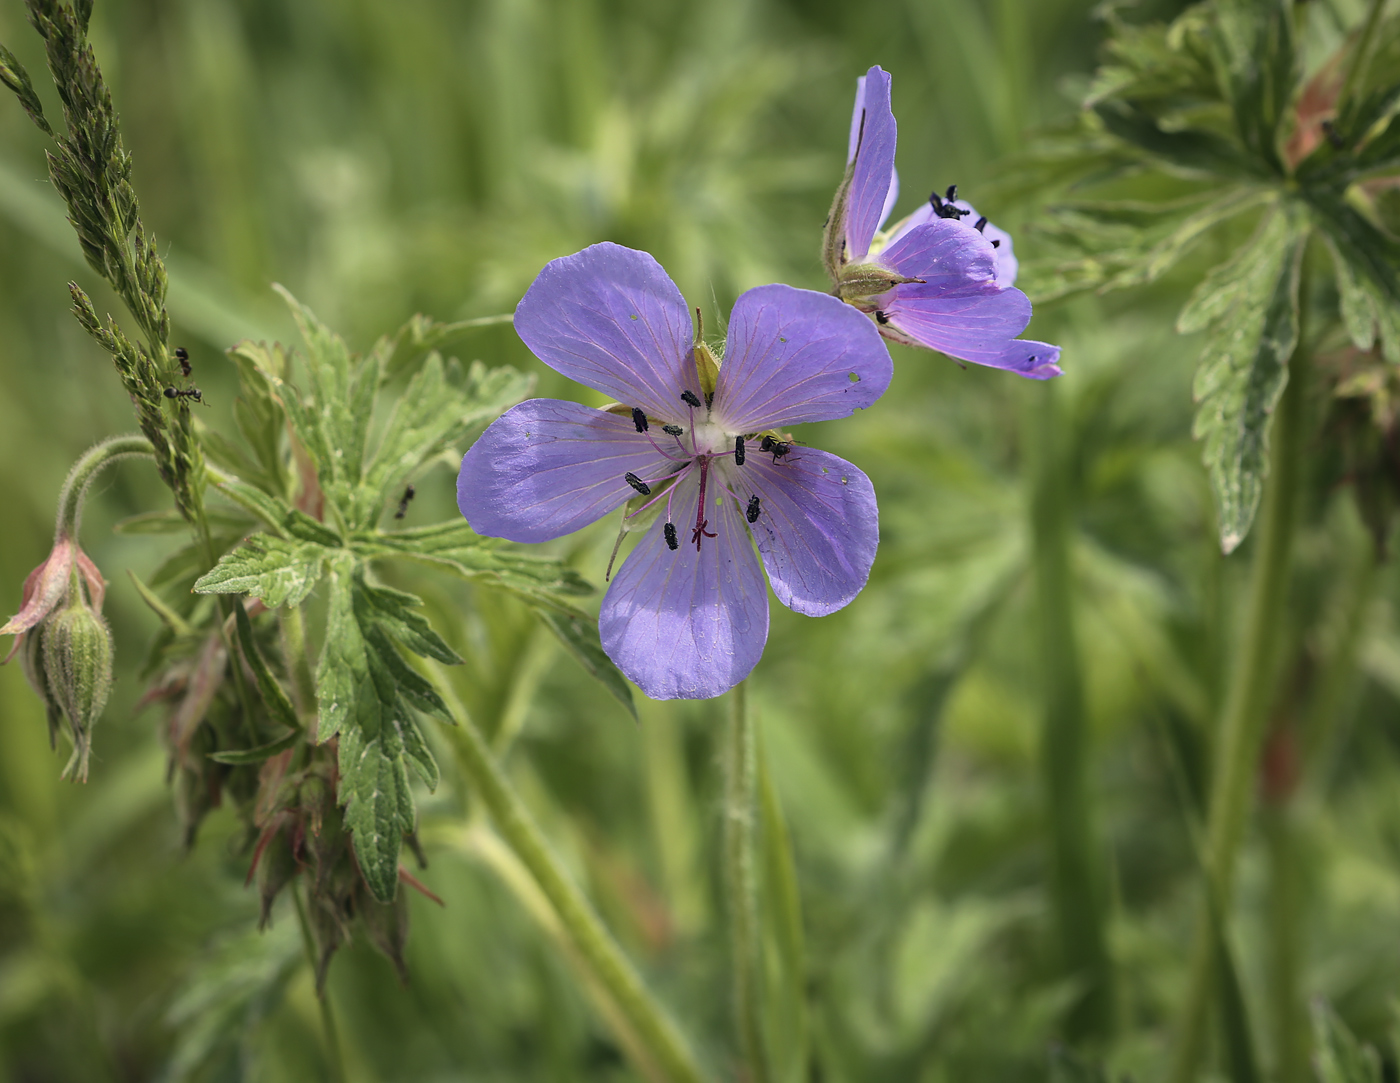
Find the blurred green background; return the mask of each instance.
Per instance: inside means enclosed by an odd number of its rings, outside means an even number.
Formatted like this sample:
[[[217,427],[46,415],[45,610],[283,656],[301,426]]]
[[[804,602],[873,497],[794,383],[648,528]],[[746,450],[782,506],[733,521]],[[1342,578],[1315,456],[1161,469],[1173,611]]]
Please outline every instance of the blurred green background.
[[[856,462],[873,478],[882,506],[882,543],[869,588],[844,612],[815,622],[774,606],[769,650],[750,684],[772,775],[793,834],[805,911],[813,1080],[1040,1080],[1079,988],[1064,974],[1048,902],[1040,743],[1045,688],[1031,577],[1029,479],[1053,468],[1073,531],[1073,620],[1085,694],[1096,843],[1109,883],[1109,944],[1118,980],[1114,1037],[1094,1050],[1142,1080],[1162,1075],[1196,901],[1191,826],[1249,554],[1220,558],[1199,450],[1190,440],[1190,379],[1198,344],[1170,330],[1186,289],[1227,250],[1209,245],[1151,291],[1042,308],[1029,334],[1063,344],[1066,375],[1051,388],[898,348],[891,393],[863,416],[797,434]],[[268,284],[281,281],[361,349],[417,311],[451,320],[509,312],[544,262],[605,238],[653,252],[715,328],[742,289],[775,280],[821,289],[820,226],[843,167],[854,79],[876,62],[892,72],[904,192],[896,216],[952,182],[1035,254],[1034,206],[1005,202],[1027,132],[1073,114],[1103,34],[1087,0],[892,0],[885,4],[744,0],[98,0],[91,34],[120,111],[145,216],[168,255],[175,340],[189,346],[211,427],[226,424],[236,380],[221,351],[242,336],[294,338]],[[114,535],[113,523],[169,500],[146,465],[111,470],[89,502],[82,542],[111,583],[106,610],[118,642],[118,676],[85,788],[60,783],[40,707],[15,665],[0,671],[0,1080],[316,1080],[325,1071],[316,1008],[290,909],[262,935],[231,815],[215,812],[187,856],[171,811],[156,712],[139,712],[141,656],[155,625],[124,573],[151,575],[164,540]],[[1400,973],[1400,631],[1392,614],[1393,569],[1377,568],[1345,487],[1316,484],[1301,537],[1279,723],[1301,736],[1278,752],[1243,868],[1235,947],[1261,1045],[1277,1044],[1286,1014],[1268,1009],[1279,936],[1297,949],[1303,996],[1324,996],[1369,1041],[1385,1037]],[[520,730],[508,765],[539,816],[622,940],[723,1076],[732,1066],[718,872],[720,704],[643,704],[640,727],[506,603],[436,587],[434,621],[468,658],[456,690],[488,731]],[[337,956],[328,983],[354,1081],[636,1079],[555,952],[489,866],[454,840],[464,796],[452,777],[420,804],[431,864],[421,878],[447,905],[413,897],[408,986],[363,942]],[[23,576],[47,554],[57,491],[72,459],[99,438],[136,427],[107,359],[70,318],[65,282],[76,279],[104,310],[118,302],[86,266],[44,172],[42,139],[8,97],[0,116],[0,610],[17,611]],[[577,394],[498,326],[459,343],[452,353],[534,372],[544,394]],[[39,48],[18,0],[0,0],[0,38],[26,62],[51,107]],[[451,469],[420,482],[410,523],[455,515]],[[583,574],[600,583],[613,528],[602,523],[572,548]],[[1057,417],[1061,458],[1038,462],[1032,434]]]

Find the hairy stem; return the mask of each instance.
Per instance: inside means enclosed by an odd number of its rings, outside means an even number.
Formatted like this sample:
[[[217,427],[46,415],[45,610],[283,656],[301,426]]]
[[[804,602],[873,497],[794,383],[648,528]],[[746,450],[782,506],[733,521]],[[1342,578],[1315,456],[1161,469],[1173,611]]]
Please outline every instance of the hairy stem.
[[[1219,923],[1227,921],[1232,897],[1234,867],[1245,829],[1269,709],[1274,692],[1274,674],[1280,629],[1289,581],[1301,461],[1301,433],[1308,372],[1303,327],[1299,329],[1299,346],[1290,362],[1289,382],[1281,399],[1272,431],[1271,467],[1261,518],[1242,644],[1231,672],[1217,741],[1205,839],[1204,873]],[[1176,1083],[1191,1083],[1201,1057],[1216,984],[1218,938],[1209,906],[1201,906],[1195,933],[1188,990],[1179,1030],[1173,1076]],[[1309,276],[1304,271],[1302,307],[1306,314]]]
[[[153,457],[151,443],[142,434],[129,434],[110,438],[99,443],[83,454],[70,470],[60,494],[55,527],[55,544],[62,536],[77,540],[83,504],[90,486],[98,473],[107,466],[123,458],[138,456]]]
[[[593,981],[603,988],[665,1076],[671,1083],[701,1083],[705,1078],[690,1047],[670,1017],[645,986],[641,978],[547,842],[528,809],[499,766],[486,740],[470,718],[461,717],[448,734],[454,742],[458,764],[495,821],[497,828],[554,909],[579,960]]]
[[[1036,467],[1032,476],[1031,520],[1042,686],[1041,770],[1048,817],[1052,899],[1064,972],[1083,988],[1070,1008],[1066,1024],[1071,1037],[1103,1041],[1111,1037],[1115,1022],[1114,976],[1105,933],[1105,898],[1088,786],[1086,712],[1074,617],[1074,594],[1070,551],[1072,529],[1064,481],[1065,465],[1058,386],[1054,381],[1027,389],[1027,438]]]
[[[725,886],[733,978],[733,1011],[740,1047],[747,1070],[745,1078],[756,1083],[766,1083],[770,1076],[762,1028],[762,945],[759,928],[755,863],[755,828],[757,800],[755,733],[747,708],[746,687],[742,681],[730,694],[728,727],[726,733],[726,784],[724,814],[724,852]]]
[[[329,1083],[346,1083],[346,1075],[338,1030],[327,990],[316,996],[325,1047]],[[294,883],[290,892],[294,901],[306,960],[313,978],[317,972],[318,960],[316,947],[299,887]]]

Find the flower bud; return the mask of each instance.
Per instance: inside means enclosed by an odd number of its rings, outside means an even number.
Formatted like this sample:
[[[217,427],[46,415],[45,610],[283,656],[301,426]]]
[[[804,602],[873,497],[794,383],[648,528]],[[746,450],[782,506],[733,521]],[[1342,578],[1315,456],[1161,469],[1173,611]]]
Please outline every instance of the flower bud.
[[[82,588],[75,574],[66,604],[45,621],[43,640],[44,671],[52,697],[60,704],[69,721],[75,745],[73,756],[63,772],[64,777],[87,781],[90,731],[105,706],[112,684],[112,638],[106,622],[87,602]]]
[[[26,633],[22,633],[18,646],[22,670],[32,689],[45,704],[51,749],[55,749],[62,718],[61,707],[51,691],[45,666],[44,647],[45,625],[41,623]]]

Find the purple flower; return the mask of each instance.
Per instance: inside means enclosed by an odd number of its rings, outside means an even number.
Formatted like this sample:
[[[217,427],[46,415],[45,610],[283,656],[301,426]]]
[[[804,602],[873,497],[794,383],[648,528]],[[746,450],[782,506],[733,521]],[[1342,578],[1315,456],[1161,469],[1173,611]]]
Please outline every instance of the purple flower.
[[[1026,295],[1013,287],[1018,267],[1009,235],[989,223],[950,188],[942,196],[936,191],[920,209],[881,233],[899,192],[895,169],[896,123],[890,107],[890,75],[876,65],[859,79],[849,142],[848,167],[831,209],[824,241],[824,260],[839,297],[875,318],[881,334],[894,342],[941,351],[949,356],[1042,380],[1060,374],[1058,346],[1016,338],[1030,321],[1031,307]]]
[[[731,316],[722,364],[691,332],[690,311],[676,286],[650,255],[605,242],[547,264],[517,307],[514,327],[531,351],[556,371],[619,401],[602,409],[562,400],[534,399],[514,407],[491,425],[464,457],[458,483],[458,507],[476,532],[520,542],[543,542],[582,528],[631,500],[627,517],[644,534],[608,587],[600,613],[603,647],[622,671],[653,699],[718,696],[748,675],[762,653],[768,630],[768,600],[754,543],[778,600],[799,613],[820,617],[846,606],[866,583],[878,542],[877,503],[868,477],[841,458],[791,441],[784,426],[844,417],[876,401],[891,381],[892,363],[872,324],[835,297],[778,284],[751,289],[738,299]]]

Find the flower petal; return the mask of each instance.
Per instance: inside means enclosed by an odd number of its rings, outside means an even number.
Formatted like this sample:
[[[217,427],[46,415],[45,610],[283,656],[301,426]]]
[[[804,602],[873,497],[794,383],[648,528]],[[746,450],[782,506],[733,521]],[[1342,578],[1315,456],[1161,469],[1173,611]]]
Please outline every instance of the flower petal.
[[[67,591],[78,548],[70,538],[60,535],[51,552],[44,562],[29,573],[23,587],[21,610],[0,629],[0,635],[20,634],[40,623],[64,597]]]
[[[873,235],[886,216],[894,200],[890,198],[896,147],[896,123],[890,107],[891,76],[875,65],[859,80],[847,161],[854,163],[846,215],[846,262],[860,262],[866,257]]]
[[[982,362],[992,367],[1014,372],[1025,377],[1039,380],[1048,379],[1063,374],[1058,364],[1061,352],[1058,346],[1027,339],[1014,339],[1007,346],[1000,358],[992,362]]]
[[[768,632],[768,603],[763,574],[734,499],[712,487],[706,504],[710,527],[717,536],[703,538],[699,553],[690,541],[698,498],[698,471],[693,470],[677,484],[671,510],[681,546],[671,551],[663,538],[664,521],[658,520],[648,531],[611,582],[601,608],[600,633],[604,649],[625,675],[653,699],[696,699],[717,696],[747,677],[761,656]]]
[[[539,274],[516,309],[515,330],[534,354],[561,374],[657,417],[673,421],[686,415],[680,395],[685,388],[700,391],[691,353],[692,329],[690,313],[679,290],[652,256],[611,243],[601,243],[549,263]]]
[[[745,497],[756,494],[760,500],[757,520],[750,526],[777,598],[790,609],[809,616],[824,616],[846,606],[866,584],[878,544],[878,512],[873,486],[865,474],[841,458],[813,448],[800,447],[775,462],[762,454],[751,456],[743,467],[731,468]]]
[[[876,401],[888,387],[894,370],[888,352],[873,325],[858,310],[829,295],[778,284],[751,289],[739,297],[731,314],[724,360],[720,370],[713,406],[716,421],[730,432],[758,432],[775,426],[841,418]]]
[[[993,245],[994,272],[997,285],[1004,287],[1012,287],[1017,277],[1019,264],[1014,252],[1014,245],[1010,235],[989,220],[981,232],[988,242],[1000,242]],[[913,229],[937,220],[931,203],[926,201],[919,208],[892,227],[886,240],[886,249],[891,247]],[[974,225],[980,217],[973,206],[965,201],[959,199],[954,205],[969,212],[963,223]]]
[[[481,535],[532,543],[551,540],[588,525],[637,494],[624,476],[630,471],[649,483],[671,472],[673,466],[645,435],[637,433],[632,419],[563,400],[536,399],[517,405],[493,422],[464,456],[458,482],[458,503],[471,528]],[[660,443],[670,439],[653,428],[650,434]]]

